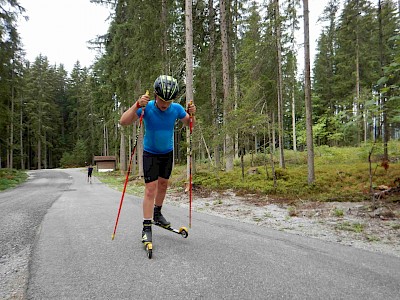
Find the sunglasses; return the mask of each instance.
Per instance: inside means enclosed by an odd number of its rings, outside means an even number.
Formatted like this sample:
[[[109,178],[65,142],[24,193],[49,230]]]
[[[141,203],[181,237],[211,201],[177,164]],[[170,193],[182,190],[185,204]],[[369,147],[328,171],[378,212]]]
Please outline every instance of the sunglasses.
[[[164,102],[169,103],[173,102],[173,98],[172,100],[166,100],[161,97],[158,95],[157,96],[160,100]]]

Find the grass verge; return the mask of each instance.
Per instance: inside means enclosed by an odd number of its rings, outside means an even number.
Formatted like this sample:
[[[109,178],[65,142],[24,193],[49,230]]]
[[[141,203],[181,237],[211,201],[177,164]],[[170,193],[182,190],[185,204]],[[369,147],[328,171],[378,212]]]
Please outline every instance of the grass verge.
[[[0,191],[6,190],[7,189],[12,188],[24,182],[28,177],[28,176],[25,171],[23,171],[12,169],[0,169]]]

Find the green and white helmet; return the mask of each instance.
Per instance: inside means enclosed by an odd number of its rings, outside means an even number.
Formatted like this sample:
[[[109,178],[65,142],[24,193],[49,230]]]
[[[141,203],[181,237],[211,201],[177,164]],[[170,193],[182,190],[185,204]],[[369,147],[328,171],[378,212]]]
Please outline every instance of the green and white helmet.
[[[156,94],[164,100],[166,101],[170,101],[176,98],[177,95],[179,91],[179,88],[177,80],[171,76],[165,75],[161,75],[155,80],[154,85],[154,89]]]

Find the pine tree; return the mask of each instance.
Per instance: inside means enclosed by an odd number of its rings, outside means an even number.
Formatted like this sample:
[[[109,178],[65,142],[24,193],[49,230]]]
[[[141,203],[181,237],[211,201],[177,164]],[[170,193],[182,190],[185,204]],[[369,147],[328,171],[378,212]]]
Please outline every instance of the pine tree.
[[[318,40],[318,51],[316,55],[313,72],[313,89],[316,95],[313,110],[318,118],[317,124],[323,124],[325,134],[319,137],[320,143],[333,146],[343,139],[343,135],[338,127],[338,117],[337,112],[340,108],[339,101],[335,87],[339,85],[337,74],[337,61],[336,50],[337,46],[336,25],[337,16],[339,9],[338,1],[330,0],[324,10],[323,15],[319,17],[320,22],[326,22],[327,24],[323,29]]]
[[[18,95],[18,83],[20,80],[20,73],[22,61],[21,46],[20,37],[17,30],[16,23],[19,16],[25,12],[24,8],[20,6],[19,1],[11,0],[5,0],[0,3],[0,76],[0,155],[0,169],[2,166],[3,151],[5,150],[6,154],[6,168],[14,168],[15,133],[17,126],[17,117],[16,108]]]
[[[234,156],[233,141],[232,132],[228,132],[228,116],[232,110],[230,68],[229,69],[230,59],[230,54],[228,38],[228,28],[229,6],[226,0],[220,0],[221,28],[222,57],[223,81],[224,100],[223,109],[223,117],[225,128],[225,157],[226,161],[225,166],[227,172],[232,171],[233,169],[233,160]]]
[[[310,66],[310,60],[309,27],[309,19],[308,0],[303,0],[304,22],[304,45],[305,49],[304,53],[305,65],[305,97],[306,117],[307,139],[307,155],[308,177],[308,184],[312,184],[315,180],[314,161],[314,152],[312,122],[312,114],[311,91]]]
[[[39,170],[43,167],[48,168],[49,156],[51,152],[53,140],[53,135],[57,135],[59,131],[60,118],[59,111],[56,107],[55,102],[55,89],[53,80],[54,76],[54,68],[50,67],[47,57],[39,55],[27,71],[26,84],[26,108],[29,127],[28,135],[32,138],[30,146],[35,154],[34,160]]]

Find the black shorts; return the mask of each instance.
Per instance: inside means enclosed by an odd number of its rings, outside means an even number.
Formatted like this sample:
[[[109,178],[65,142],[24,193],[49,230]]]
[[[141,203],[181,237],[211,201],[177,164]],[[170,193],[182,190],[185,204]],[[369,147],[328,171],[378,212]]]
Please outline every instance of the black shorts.
[[[173,159],[173,151],[165,154],[154,154],[144,151],[143,154],[143,168],[145,184],[156,180],[160,177],[165,179],[169,179],[172,171]]]

